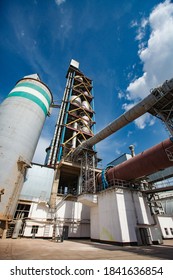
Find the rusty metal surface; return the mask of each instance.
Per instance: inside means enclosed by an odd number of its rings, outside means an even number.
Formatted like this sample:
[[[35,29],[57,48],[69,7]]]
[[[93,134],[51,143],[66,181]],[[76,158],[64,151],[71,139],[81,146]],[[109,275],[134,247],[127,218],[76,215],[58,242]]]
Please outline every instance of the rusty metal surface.
[[[132,180],[137,179],[142,177],[153,173],[171,166],[173,166],[173,163],[168,156],[168,150],[170,154],[172,150],[173,153],[173,143],[170,138],[166,140],[149,149],[126,161],[119,165],[109,169],[106,174],[106,177],[109,182],[112,179]],[[101,182],[101,174],[98,179],[99,182]]]

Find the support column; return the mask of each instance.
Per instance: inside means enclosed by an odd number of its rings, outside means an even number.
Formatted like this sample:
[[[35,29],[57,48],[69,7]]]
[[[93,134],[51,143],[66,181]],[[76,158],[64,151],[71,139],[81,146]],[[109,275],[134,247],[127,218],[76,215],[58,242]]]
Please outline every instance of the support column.
[[[60,170],[58,167],[55,171],[54,178],[54,182],[53,182],[51,194],[50,199],[50,208],[55,209],[56,207],[56,199],[58,191],[60,176]]]
[[[95,185],[95,152],[93,151],[83,150],[83,153],[81,161],[81,193],[95,193],[96,190]]]
[[[55,171],[54,180],[52,187],[51,195],[50,200],[50,210],[49,208],[51,215],[51,217],[53,221],[53,228],[52,239],[54,240],[56,236],[56,223],[57,225],[56,216],[56,201],[59,184],[60,176],[60,170],[58,167]]]

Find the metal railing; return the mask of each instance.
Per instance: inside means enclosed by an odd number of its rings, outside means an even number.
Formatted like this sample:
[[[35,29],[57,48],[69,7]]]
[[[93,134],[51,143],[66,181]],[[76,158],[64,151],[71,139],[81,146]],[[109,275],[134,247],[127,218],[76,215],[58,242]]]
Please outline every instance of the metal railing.
[[[138,182],[131,182],[119,179],[114,179],[116,178],[112,179],[108,181],[106,182],[108,182],[108,186],[105,188],[103,184],[101,184],[97,185],[96,190],[96,192],[99,192],[104,190],[107,189],[115,187],[116,188],[123,188],[138,189],[140,188],[140,183]]]

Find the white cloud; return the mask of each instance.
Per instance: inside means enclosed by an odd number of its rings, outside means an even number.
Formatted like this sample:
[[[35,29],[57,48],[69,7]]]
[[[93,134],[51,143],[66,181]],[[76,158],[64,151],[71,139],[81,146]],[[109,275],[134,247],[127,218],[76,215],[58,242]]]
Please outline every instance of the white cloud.
[[[131,137],[129,136],[133,134],[133,132],[132,131],[128,131],[127,136],[127,137]]]
[[[155,121],[154,117],[152,116],[148,113],[147,113],[143,115],[142,116],[135,120],[135,124],[136,124],[138,128],[143,129],[145,128],[147,124],[150,126],[154,125]],[[125,111],[127,111],[129,110],[137,104],[137,102],[135,103],[128,103],[130,104],[124,103],[122,107]]]
[[[118,94],[118,98],[121,99],[125,97],[125,94],[121,91],[119,91]]]
[[[55,0],[55,3],[59,6],[64,3],[65,3],[66,0]]]
[[[143,129],[145,128],[147,124],[151,125],[152,121],[151,123],[151,118],[152,118],[149,114],[145,114],[143,115],[137,119],[135,120],[135,124],[136,124],[138,128]],[[154,125],[154,122],[153,123]]]
[[[138,26],[138,22],[135,20],[133,20],[130,25],[132,27],[130,28],[137,27]]]
[[[143,17],[140,22],[139,24],[136,20],[133,20],[130,25],[131,28],[136,28],[136,34],[137,34],[135,38],[137,41],[141,41],[144,37],[145,35],[145,31],[148,24],[148,19]]]
[[[138,54],[143,65],[143,75],[131,82],[127,88],[127,98],[133,102],[143,98],[149,94],[151,89],[158,86],[166,80],[172,78],[173,74],[173,61],[172,57],[173,51],[173,4],[170,0],[166,0],[166,1],[156,6],[151,13],[148,19],[143,19],[141,23],[141,28],[145,28],[148,23],[151,31],[146,47],[144,48],[145,42],[140,41],[139,46],[139,50]],[[147,114],[136,120],[137,127],[144,128],[147,124],[152,125],[154,120]],[[135,26],[137,22],[133,22],[131,26]],[[124,109],[127,109],[127,105],[124,105]],[[128,105],[131,106],[131,104]]]

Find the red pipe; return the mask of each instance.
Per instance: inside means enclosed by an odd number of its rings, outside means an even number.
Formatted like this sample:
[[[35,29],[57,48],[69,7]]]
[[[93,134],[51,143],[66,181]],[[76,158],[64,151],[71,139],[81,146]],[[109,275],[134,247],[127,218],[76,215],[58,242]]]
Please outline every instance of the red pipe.
[[[138,179],[169,167],[173,165],[173,161],[171,161],[168,157],[168,153],[172,154],[173,156],[173,138],[170,138],[145,151],[126,161],[112,168],[108,169],[106,173],[106,177],[107,181],[109,181],[113,179],[120,179],[129,181],[131,180]],[[97,178],[98,184],[101,184],[102,179],[101,178],[101,174],[99,174]]]

